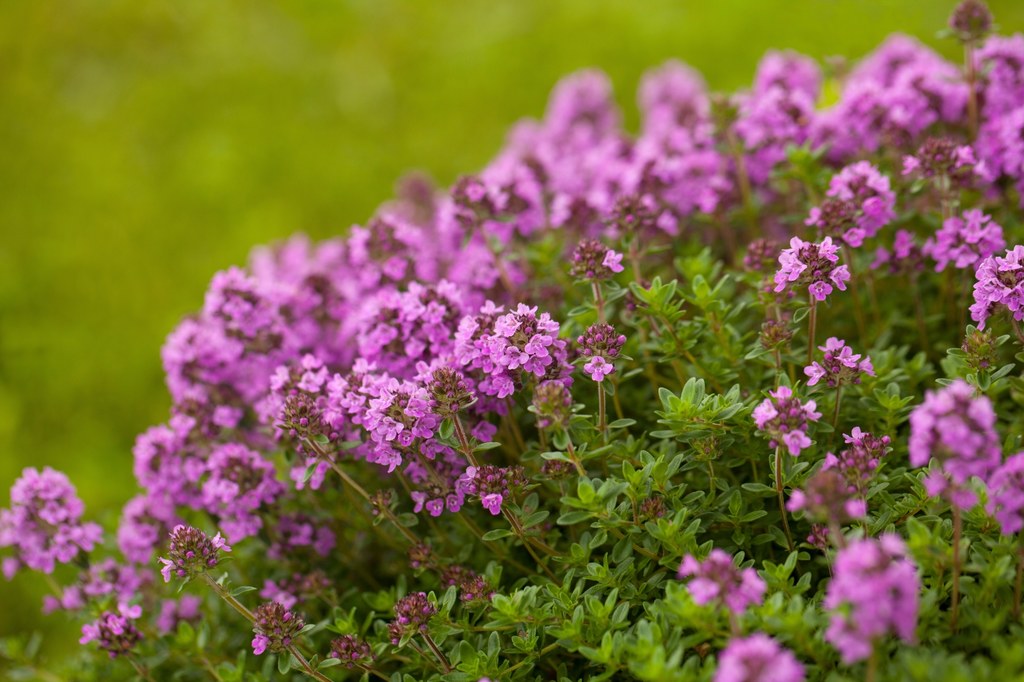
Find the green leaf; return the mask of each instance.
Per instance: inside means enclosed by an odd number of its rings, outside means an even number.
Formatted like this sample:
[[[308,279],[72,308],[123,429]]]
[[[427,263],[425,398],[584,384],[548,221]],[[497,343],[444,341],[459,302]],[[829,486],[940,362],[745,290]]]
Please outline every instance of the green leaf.
[[[484,534],[482,538],[486,541],[493,541],[512,536],[513,532],[508,529],[494,529]]]
[[[593,513],[588,511],[573,511],[564,513],[558,518],[557,523],[559,525],[565,526],[572,525],[585,521],[593,516]]]

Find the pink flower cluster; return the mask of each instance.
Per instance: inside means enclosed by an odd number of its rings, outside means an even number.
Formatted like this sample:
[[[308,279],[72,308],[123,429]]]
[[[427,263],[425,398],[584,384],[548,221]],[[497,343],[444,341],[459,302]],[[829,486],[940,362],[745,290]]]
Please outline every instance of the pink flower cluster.
[[[891,190],[889,179],[880,173],[876,167],[866,161],[860,161],[844,168],[832,178],[825,202],[820,206],[812,208],[806,225],[817,227],[822,235],[835,236],[851,247],[860,247],[866,239],[874,237],[879,230],[895,218],[895,193]]]
[[[970,308],[972,318],[978,323],[979,328],[983,329],[988,318],[1001,309],[1005,309],[1016,323],[1024,320],[1024,246],[1016,245],[1005,252],[1004,256],[991,256],[983,259],[977,269],[973,295],[974,303]]]
[[[989,497],[987,510],[999,523],[1003,534],[1011,535],[1024,529],[1024,451],[1011,456],[992,473],[988,481]]]
[[[935,270],[940,272],[951,264],[958,269],[976,269],[980,262],[1005,248],[1002,228],[979,209],[964,211],[961,217],[954,216],[945,220],[941,229],[937,231],[934,237],[925,242],[924,252],[936,262]]]
[[[925,480],[930,495],[946,495],[951,502],[962,508],[969,508],[975,504],[977,496],[966,486],[973,476],[985,480],[1000,463],[1001,457],[998,435],[995,430],[996,416],[989,398],[982,396],[976,396],[972,387],[960,379],[937,391],[927,392],[923,403],[916,407],[910,416],[909,452],[911,465],[917,467],[926,466],[933,457],[938,461],[940,469]]]
[[[816,403],[813,399],[802,403],[788,386],[782,385],[770,393],[768,397],[754,409],[752,415],[757,429],[765,433],[769,440],[769,446],[773,448],[784,446],[792,456],[798,456],[802,450],[811,446],[812,442],[807,434],[810,423],[818,420],[822,414],[816,411]]]
[[[837,388],[849,384],[860,384],[862,373],[874,377],[874,368],[869,357],[863,357],[859,354],[854,354],[851,348],[842,340],[831,336],[820,349],[825,355],[821,362],[816,361],[804,369],[805,374],[809,377],[808,385],[813,386],[823,379],[829,388]]]
[[[11,489],[11,509],[0,509],[0,547],[14,547],[17,556],[5,558],[2,566],[5,577],[9,579],[23,566],[45,573],[52,573],[57,563],[69,563],[83,552],[89,552],[100,542],[102,533],[98,524],[81,521],[84,506],[66,475],[47,467],[41,472],[33,468],[26,468]]]
[[[691,555],[684,557],[678,572],[679,578],[690,577],[688,588],[695,602],[700,605],[711,603],[724,606],[736,615],[742,614],[748,606],[761,603],[767,588],[765,583],[753,568],[741,569],[736,567],[731,556],[722,550],[715,547],[703,561],[699,561]]]
[[[602,382],[604,378],[615,371],[614,362],[626,341],[626,336],[617,333],[611,325],[604,323],[592,325],[577,340],[582,357],[588,358],[583,370],[596,382]]]
[[[893,633],[909,644],[914,642],[918,608],[918,596],[921,586],[915,565],[907,558],[905,545],[897,535],[887,534],[877,539],[872,538],[856,540],[837,553],[833,569],[833,579],[828,588],[824,601],[825,608],[833,611],[826,637],[839,651],[844,663],[851,664],[869,657],[876,640]]]
[[[719,654],[717,667],[713,682],[803,682],[806,674],[803,667],[790,650],[784,648],[774,639],[763,633],[756,633],[747,637],[731,639],[727,647]]]
[[[838,246],[834,245],[831,237],[826,237],[819,243],[807,242],[797,237],[790,239],[790,247],[783,250],[779,256],[779,268],[774,277],[775,285],[774,292],[781,292],[791,288],[806,287],[811,296],[818,301],[823,301],[837,288],[843,292],[846,288],[845,283],[851,278],[847,265],[839,265]]]

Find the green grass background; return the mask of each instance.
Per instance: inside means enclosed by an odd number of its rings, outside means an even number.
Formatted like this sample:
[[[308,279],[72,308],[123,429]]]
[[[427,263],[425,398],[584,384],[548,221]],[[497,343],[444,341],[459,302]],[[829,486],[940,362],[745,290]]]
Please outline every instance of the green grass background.
[[[530,0],[281,0],[6,0],[0,4],[0,506],[7,506],[7,489],[24,466],[50,464],[70,474],[92,514],[111,523],[133,489],[130,448],[136,433],[166,418],[168,404],[158,353],[165,336],[182,316],[200,306],[207,283],[215,270],[243,262],[250,247],[301,231],[323,239],[367,218],[406,169],[424,169],[443,184],[479,167],[501,146],[506,129],[519,117],[541,115],[549,90],[559,77],[580,67],[599,66],[609,73],[635,130],[634,89],[643,70],[673,56],[701,69],[713,89],[728,90],[749,85],[757,61],[768,48],[791,48],[816,56],[865,54],[893,30],[915,34],[951,58],[960,58],[957,44],[936,37],[954,3],[943,0]],[[0,636],[30,629],[51,630],[44,652],[59,657],[75,639],[68,623],[38,614],[42,580],[23,574],[12,584],[0,582]],[[991,3],[1004,33],[1024,29],[1024,1],[998,0]]]

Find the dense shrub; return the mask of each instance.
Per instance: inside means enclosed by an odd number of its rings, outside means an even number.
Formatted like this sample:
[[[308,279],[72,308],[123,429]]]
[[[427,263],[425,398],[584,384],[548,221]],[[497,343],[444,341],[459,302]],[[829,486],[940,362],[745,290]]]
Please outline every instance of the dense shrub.
[[[1024,437],[1024,250],[1019,210],[1024,193],[1024,37],[989,36],[992,18],[978,1],[966,0],[951,18],[951,33],[965,45],[966,68],[947,63],[909,37],[894,36],[857,66],[828,75],[842,87],[838,102],[821,106],[823,75],[815,62],[790,52],[766,55],[749,92],[711,97],[697,74],[678,62],[651,71],[639,88],[643,127],[635,138],[623,133],[606,78],[592,71],[571,76],[556,88],[544,120],[521,123],[492,164],[443,193],[419,177],[406,178],[396,199],[344,238],[313,245],[303,238],[255,251],[248,267],[216,274],[200,311],[171,332],[162,354],[173,405],[169,421],[140,435],[133,454],[141,493],[126,505],[116,536],[83,519],[83,506],[66,476],[27,468],[0,517],[5,576],[29,569],[47,574],[54,591],[43,606],[81,620],[85,651],[72,677],[235,680],[292,677],[413,680],[642,679],[647,680],[1014,679],[1024,674],[1021,614]],[[3,649],[12,676],[33,676],[35,643],[14,638]]]

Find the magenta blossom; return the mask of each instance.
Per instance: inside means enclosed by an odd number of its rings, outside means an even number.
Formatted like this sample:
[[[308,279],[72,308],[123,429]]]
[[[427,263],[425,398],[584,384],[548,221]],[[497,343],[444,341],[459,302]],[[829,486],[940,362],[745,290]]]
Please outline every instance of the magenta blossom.
[[[925,483],[930,495],[946,495],[951,502],[962,508],[970,508],[976,501],[975,495],[966,487],[970,479],[975,476],[985,480],[1000,463],[1001,455],[998,435],[995,430],[996,416],[990,400],[985,396],[975,396],[973,389],[964,381],[958,380],[938,391],[927,392],[923,403],[916,407],[910,416],[909,452],[911,466],[924,467],[933,457],[939,461],[940,471],[931,475]]]
[[[816,409],[816,402],[812,399],[803,404],[793,393],[789,387],[784,385],[771,392],[768,397],[754,409],[752,415],[758,430],[764,432],[770,440],[769,445],[773,448],[784,445],[792,456],[798,456],[802,450],[811,446],[812,442],[807,434],[809,423],[816,421],[822,416]]]
[[[1018,245],[1006,251],[1004,256],[991,256],[982,260],[976,271],[976,282],[974,286],[974,303],[970,308],[972,319],[978,322],[979,329],[983,329],[988,318],[1001,308],[1005,308],[1015,322],[1024,321],[1024,246]]]
[[[869,357],[863,357],[859,354],[854,354],[851,348],[842,340],[835,337],[830,337],[823,346],[819,346],[819,350],[825,352],[822,362],[815,362],[803,370],[809,378],[808,385],[812,386],[824,379],[829,388],[837,388],[847,384],[859,384],[862,373],[874,377],[874,371],[872,363]]]
[[[846,289],[846,282],[851,278],[847,265],[839,265],[838,246],[834,245],[831,237],[825,237],[821,243],[806,242],[797,237],[793,237],[790,242],[790,248],[783,250],[779,256],[779,268],[774,277],[775,285],[774,292],[781,292],[789,288],[806,286],[816,301],[824,301],[832,292],[834,287],[842,291]]]
[[[1000,251],[1004,250],[1006,246],[1001,226],[994,222],[991,217],[977,209],[964,211],[961,217],[955,216],[947,218],[933,239],[929,239],[924,246],[924,252],[936,261],[935,271],[942,272],[949,264],[958,269],[975,269],[985,259]]]
[[[909,644],[915,641],[920,582],[915,565],[908,559],[904,543],[897,535],[887,534],[878,539],[869,538],[854,541],[836,554],[832,579],[824,600],[824,607],[832,612],[831,623],[825,637],[839,650],[844,663],[849,665],[869,657],[876,640],[890,634],[894,634]]]
[[[732,557],[722,550],[717,548],[712,550],[704,561],[699,561],[691,555],[685,556],[678,572],[680,578],[690,576],[688,588],[696,604],[702,605],[714,602],[726,606],[733,614],[740,615],[749,605],[761,603],[767,588],[765,583],[752,568],[740,569],[733,562]]]
[[[72,562],[82,551],[91,551],[101,540],[102,531],[96,523],[83,523],[81,519],[84,507],[69,479],[62,473],[46,466],[41,472],[33,468],[26,468],[11,488],[11,509],[0,509],[0,547],[14,547],[17,556],[4,561],[4,574],[9,580],[21,565],[48,574],[53,572],[56,564]]]
[[[987,510],[999,522],[1004,536],[1019,533],[1024,526],[1024,451],[1011,456],[993,472],[988,481],[989,495]]]
[[[717,668],[712,682],[803,682],[805,678],[804,668],[791,651],[780,646],[777,641],[765,634],[759,632],[744,638],[733,638],[719,655]]]

